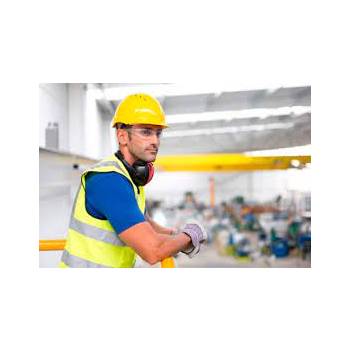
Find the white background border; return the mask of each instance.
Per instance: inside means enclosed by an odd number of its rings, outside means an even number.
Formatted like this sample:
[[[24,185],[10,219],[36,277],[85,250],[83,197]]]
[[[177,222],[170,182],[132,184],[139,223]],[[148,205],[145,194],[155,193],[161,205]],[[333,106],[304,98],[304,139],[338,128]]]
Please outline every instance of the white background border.
[[[342,1],[315,3],[314,7],[307,1],[245,1],[241,3],[228,1],[200,2],[130,1],[127,6],[112,1],[88,2],[84,1],[34,2],[15,1],[5,7],[1,5],[1,31],[3,35],[2,94],[2,118],[3,192],[2,307],[4,343],[7,349],[29,348],[42,349],[105,349],[109,347],[127,349],[198,349],[202,348],[289,349],[303,349],[318,346],[335,349],[349,349],[348,326],[349,305],[348,268],[349,264],[348,185],[347,155],[343,152],[348,148],[349,56],[345,49],[348,21]],[[312,191],[313,245],[311,269],[281,269],[105,270],[101,271],[81,270],[39,269],[37,248],[38,230],[38,84],[53,82],[180,82],[210,82],[238,81],[248,84],[261,83],[312,84],[312,132],[314,185]]]

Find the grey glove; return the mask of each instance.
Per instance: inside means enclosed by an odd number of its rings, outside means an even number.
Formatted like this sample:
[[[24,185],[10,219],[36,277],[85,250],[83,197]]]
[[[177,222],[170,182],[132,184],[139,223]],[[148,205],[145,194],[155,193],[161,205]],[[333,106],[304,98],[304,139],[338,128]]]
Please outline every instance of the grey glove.
[[[201,243],[202,243],[207,240],[207,234],[203,228],[200,224],[195,222],[196,223],[189,223],[185,225],[185,227],[180,231],[186,234],[191,238],[192,244],[193,247],[191,247],[187,250],[181,251],[186,254],[191,258],[199,252]]]

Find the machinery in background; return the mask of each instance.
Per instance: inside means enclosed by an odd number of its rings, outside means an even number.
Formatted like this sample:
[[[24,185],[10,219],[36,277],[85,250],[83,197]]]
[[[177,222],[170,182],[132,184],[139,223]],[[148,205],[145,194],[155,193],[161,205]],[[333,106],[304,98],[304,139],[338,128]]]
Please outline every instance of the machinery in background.
[[[287,213],[280,213],[280,215],[261,215],[259,219],[260,228],[259,231],[259,244],[261,253],[267,255],[271,254],[278,258],[282,258],[288,256],[290,253],[299,255],[304,259],[311,258],[311,216],[293,216],[292,218],[288,217]]]
[[[183,200],[177,206],[165,207],[158,201],[149,202],[147,212],[156,219],[164,218],[166,226],[180,228],[188,221],[193,219],[202,223],[208,234],[207,244],[213,244],[219,255],[231,256],[239,261],[247,262],[264,257],[268,257],[281,259],[293,255],[299,256],[303,259],[311,258],[311,216],[310,212],[301,216],[296,215],[295,211],[280,205],[282,201],[279,196],[273,203],[264,204],[250,203],[245,201],[243,197],[236,197],[230,202],[223,202],[213,208],[198,202],[192,192],[185,192]]]

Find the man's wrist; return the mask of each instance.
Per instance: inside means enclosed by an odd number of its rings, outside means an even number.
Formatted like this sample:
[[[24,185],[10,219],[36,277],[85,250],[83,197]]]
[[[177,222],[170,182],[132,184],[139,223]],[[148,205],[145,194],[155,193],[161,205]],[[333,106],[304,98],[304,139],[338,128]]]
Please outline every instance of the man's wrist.
[[[186,253],[191,253],[195,248],[192,243],[192,239],[190,235],[184,232],[181,233],[187,238],[187,243],[183,250],[182,251]]]
[[[178,234],[178,230],[174,228],[172,228],[169,230],[169,234],[174,236]]]

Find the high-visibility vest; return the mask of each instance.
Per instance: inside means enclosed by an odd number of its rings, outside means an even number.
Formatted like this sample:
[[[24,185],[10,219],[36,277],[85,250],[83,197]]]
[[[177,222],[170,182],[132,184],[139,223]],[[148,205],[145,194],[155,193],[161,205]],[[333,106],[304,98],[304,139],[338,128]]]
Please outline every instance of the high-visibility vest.
[[[136,254],[134,250],[126,245],[119,237],[108,220],[98,219],[90,215],[87,211],[85,205],[85,185],[86,175],[90,172],[116,172],[126,177],[132,185],[138,205],[143,214],[145,211],[145,195],[143,186],[136,187],[122,162],[114,155],[104,159],[92,167],[88,169],[82,174],[81,181],[73,207],[66,243],[60,264],[60,267],[107,267],[111,268],[128,267],[133,267],[136,259]]]

